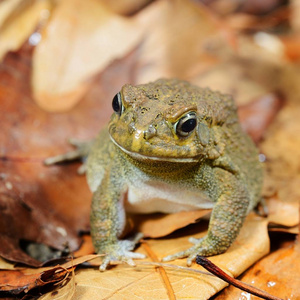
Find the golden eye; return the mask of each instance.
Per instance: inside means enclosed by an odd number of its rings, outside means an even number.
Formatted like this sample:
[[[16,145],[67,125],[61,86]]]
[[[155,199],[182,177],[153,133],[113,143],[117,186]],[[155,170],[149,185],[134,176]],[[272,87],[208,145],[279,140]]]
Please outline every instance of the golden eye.
[[[112,107],[115,112],[119,115],[121,115],[122,111],[123,111],[123,107],[122,103],[121,94],[119,93],[117,93],[114,97],[112,101]]]
[[[195,112],[189,112],[180,119],[178,121],[175,125],[176,134],[179,136],[185,137],[189,135],[195,128],[197,124],[197,117]]]

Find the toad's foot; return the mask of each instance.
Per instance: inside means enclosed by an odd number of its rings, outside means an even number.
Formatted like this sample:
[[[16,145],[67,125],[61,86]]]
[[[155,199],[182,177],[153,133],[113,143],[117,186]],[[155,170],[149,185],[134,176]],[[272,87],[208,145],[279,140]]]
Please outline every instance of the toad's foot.
[[[87,157],[94,142],[94,141],[83,142],[76,139],[70,139],[69,142],[71,145],[75,147],[75,150],[62,154],[56,156],[50,157],[44,160],[44,164],[47,165],[51,165],[64,162],[71,161],[78,159],[82,159],[83,160],[83,164],[79,167],[78,172],[78,174],[85,174],[86,170],[85,158]]]
[[[139,233],[131,240],[118,240],[115,244],[108,246],[105,252],[107,253],[104,258],[100,267],[99,268],[100,271],[105,271],[107,267],[111,262],[115,261],[119,261],[124,262],[130,265],[131,266],[135,266],[133,259],[142,259],[147,257],[144,254],[132,252],[136,245],[143,236],[143,234]]]
[[[180,252],[165,257],[161,260],[165,262],[187,257],[187,266],[191,266],[193,261],[195,261],[197,255],[206,256],[210,256],[214,255],[219,254],[225,251],[226,249],[223,250],[219,249],[218,245],[211,240],[210,240],[206,237],[199,239],[194,238],[190,238],[189,241],[195,245],[188,249]]]

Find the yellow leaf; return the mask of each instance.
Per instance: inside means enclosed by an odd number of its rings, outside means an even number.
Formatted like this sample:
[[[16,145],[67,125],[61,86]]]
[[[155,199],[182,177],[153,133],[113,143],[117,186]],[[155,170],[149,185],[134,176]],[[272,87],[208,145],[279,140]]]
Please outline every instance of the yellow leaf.
[[[34,1],[22,1],[18,0],[8,1],[9,0],[0,3],[0,61],[8,51],[13,51],[19,49],[20,47],[26,40],[34,30],[38,23],[47,16],[49,15],[49,11],[51,10],[51,6],[48,0]]]
[[[137,44],[140,39],[142,30],[138,27],[135,27],[131,20],[117,15],[108,10],[101,2],[94,0],[64,0],[57,7],[47,27],[43,33],[41,42],[37,47],[33,56],[33,64],[32,87],[35,100],[40,107],[49,111],[62,111],[67,110],[74,106],[80,99],[90,85],[92,77],[103,70],[106,66],[114,60],[123,56],[127,53]]]
[[[136,260],[137,267],[133,268],[126,265],[120,265],[101,273],[98,269],[85,269],[77,271],[75,277],[76,285],[73,300],[100,299],[168,299],[169,287],[166,287],[165,279],[160,274],[160,272],[156,272],[154,267],[139,264],[140,260]],[[240,274],[255,262],[268,253],[269,249],[269,240],[267,232],[267,220],[257,217],[253,213],[247,219],[238,238],[226,253],[216,256],[210,258],[212,262],[219,266],[226,272],[235,277]],[[176,299],[208,299],[226,286],[228,284],[217,278],[209,275],[199,274],[173,268],[164,268],[167,276]],[[137,251],[149,255],[149,250],[157,257],[161,258],[167,255],[187,248],[191,245],[188,241],[188,236],[178,238],[154,240],[146,241],[147,247],[141,246]],[[185,266],[187,260],[183,259],[172,262],[173,265]],[[203,270],[203,268],[193,263],[192,269]],[[191,235],[199,238],[206,233],[202,232],[203,233]]]

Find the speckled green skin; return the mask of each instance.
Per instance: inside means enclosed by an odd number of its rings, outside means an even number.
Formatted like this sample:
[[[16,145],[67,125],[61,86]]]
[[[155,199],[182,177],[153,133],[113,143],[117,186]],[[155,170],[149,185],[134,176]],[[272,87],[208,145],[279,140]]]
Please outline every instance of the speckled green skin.
[[[123,208],[129,187],[140,181],[154,181],[188,192],[198,193],[209,202],[214,204],[207,235],[201,240],[192,239],[194,246],[182,252],[166,257],[165,261],[188,256],[188,266],[192,263],[197,254],[207,256],[215,255],[226,251],[236,238],[247,214],[260,200],[262,181],[262,171],[258,158],[258,152],[252,141],[242,130],[238,121],[235,104],[230,96],[197,87],[183,81],[161,79],[151,83],[134,87],[126,84],[122,89],[121,93],[124,110],[121,115],[113,113],[108,129],[101,131],[92,148],[88,158],[87,171],[88,181],[93,193],[91,216],[91,233],[96,252],[107,254],[100,269],[104,270],[112,260],[123,260],[132,264],[132,258],[141,258],[140,254],[131,252],[136,241],[131,242],[119,239],[125,224],[125,212]],[[187,137],[181,137],[176,134],[174,124],[189,111],[194,111],[197,115],[197,128]]]

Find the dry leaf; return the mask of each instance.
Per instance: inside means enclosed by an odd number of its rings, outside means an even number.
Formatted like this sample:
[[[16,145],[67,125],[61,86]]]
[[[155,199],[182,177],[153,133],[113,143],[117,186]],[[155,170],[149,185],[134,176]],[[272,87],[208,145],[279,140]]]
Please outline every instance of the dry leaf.
[[[185,212],[185,211],[177,213],[171,214],[160,214],[140,215],[136,215],[132,216],[134,224],[135,231],[143,233],[145,237],[157,238],[165,236],[173,232],[178,229],[182,228],[190,224],[195,223],[201,218],[208,215],[212,211],[209,209],[205,210],[201,210]]]
[[[50,267],[46,267],[38,269],[25,269],[25,268],[18,270],[0,270],[0,297],[2,291],[12,295],[19,294],[23,292],[27,294],[31,290],[35,288],[40,288],[46,285],[50,288],[50,285],[57,285],[62,287],[68,283],[69,281],[74,282],[74,267],[78,265],[88,261],[94,259],[100,255],[89,255],[78,258],[70,260],[69,262],[65,263],[60,266]],[[70,285],[64,292],[69,294],[73,291],[69,289]],[[52,291],[50,296],[54,293],[55,296],[57,291]],[[70,272],[72,272],[72,277],[68,279]]]
[[[85,100],[67,114],[46,114],[33,105],[28,88],[30,56],[20,60],[19,54],[7,55],[0,71],[1,118],[0,147],[1,156],[0,199],[1,210],[0,227],[1,241],[9,241],[8,248],[5,243],[0,243],[0,253],[20,261],[31,261],[19,247],[19,241],[24,239],[42,242],[61,249],[66,240],[73,251],[80,244],[79,231],[88,229],[89,193],[84,179],[76,175],[76,166],[44,168],[41,163],[44,157],[69,149],[65,142],[67,137],[92,137],[109,117],[110,100],[123,83],[123,79],[134,83],[165,75],[191,78],[199,85],[210,85],[214,89],[223,89],[235,95],[239,104],[247,103],[260,96],[275,90],[284,91],[288,102],[265,134],[262,150],[266,156],[266,193],[270,212],[268,219],[263,220],[252,216],[248,218],[238,239],[226,253],[212,258],[213,262],[236,276],[268,252],[268,241],[266,226],[268,222],[289,226],[294,230],[299,220],[299,163],[300,159],[299,120],[299,70],[295,67],[294,73],[285,71],[292,66],[286,64],[279,52],[257,50],[260,46],[253,44],[253,36],[239,38],[239,55],[229,55],[228,45],[219,37],[224,33],[218,26],[223,23],[215,22],[206,10],[189,1],[156,1],[130,19],[119,17],[110,12],[96,23],[105,26],[114,19],[117,24],[127,23],[130,33],[135,32],[134,25],[142,32],[143,44],[138,46],[138,38],[120,54],[122,61],[117,61],[96,78],[90,79],[109,63],[107,56],[103,58],[102,67],[96,66],[100,55],[91,51],[91,63],[85,71],[83,63],[78,69],[80,74],[73,72],[80,56],[80,42],[89,43],[91,32],[80,27],[89,14],[91,22],[100,11],[91,9],[102,5],[91,0],[80,4],[86,9],[78,10],[78,5],[66,0],[61,1],[46,32],[51,36],[50,42],[45,36],[45,44],[50,51],[41,63],[52,62],[55,73],[41,79],[45,83],[44,89],[57,94],[42,98],[59,107],[61,98],[76,102],[88,87],[92,87]],[[226,285],[218,279],[203,275],[199,276],[178,270],[168,270],[165,277],[151,267],[140,265],[136,270],[126,266],[119,266],[104,273],[91,269],[78,271],[76,278],[75,299],[88,299],[99,298],[101,294],[113,298],[168,298],[173,293],[179,298],[207,299]],[[189,247],[186,229],[164,239],[147,241],[147,247],[143,246],[138,251],[146,251],[153,260]],[[275,265],[284,275],[284,270],[290,268],[297,256],[287,251],[271,261],[272,265],[265,268],[275,271]],[[76,8],[79,12],[78,25],[60,32],[50,32],[54,28],[59,28],[64,16],[67,23]],[[58,290],[47,297],[71,296],[74,291],[74,281],[64,286],[66,294]],[[191,227],[197,229],[197,233],[204,228],[204,221]],[[54,35],[68,40],[56,45]],[[279,262],[291,257],[281,269]],[[117,36],[125,34],[120,24]],[[185,265],[185,260],[178,260],[174,264]],[[269,272],[261,273],[262,278],[268,278]],[[108,47],[114,52],[119,44]],[[75,50],[68,43],[75,40]],[[136,49],[124,57],[135,45]],[[205,235],[204,231],[195,237]],[[194,222],[194,217],[186,223]],[[271,33],[268,37],[277,37]],[[214,65],[221,60],[221,65]],[[73,35],[68,39],[67,33]],[[181,232],[185,236],[178,237]]]
[[[76,272],[76,286],[74,300],[80,300],[101,298],[124,299],[168,299],[168,291],[163,280],[157,272],[152,267],[140,265],[137,259],[138,267],[134,268],[124,265],[117,266],[103,273],[96,269],[90,269],[80,270]],[[267,232],[267,221],[252,215],[248,217],[238,238],[226,253],[212,257],[212,261],[233,276],[237,276],[250,266],[269,251],[269,244]],[[201,275],[180,270],[166,268],[166,274],[177,299],[182,299],[186,298],[195,299],[208,299],[218,291],[225,287],[226,283],[217,278],[207,275]],[[169,239],[151,240],[147,241],[149,251],[153,252],[156,257],[161,258],[171,253],[185,249],[190,246],[188,240],[188,236]],[[183,259],[172,262],[172,264],[185,266],[187,260]],[[142,245],[137,251],[145,254],[145,249]],[[201,234],[191,235],[198,238],[206,234],[203,231]],[[192,268],[204,270],[195,264],[193,264]],[[192,227],[200,229],[201,225],[195,225]]]
[[[268,219],[270,223],[273,223],[289,227],[293,227],[299,224],[299,212],[298,208],[300,203],[298,199],[293,199],[296,201],[285,201],[281,200],[277,197],[272,197],[267,200],[267,204],[269,212]]]
[[[41,264],[27,255],[20,246],[20,241],[28,241],[42,243],[62,250],[67,246],[72,251],[77,250],[82,242],[78,232],[87,232],[89,228],[89,215],[91,195],[87,185],[85,176],[78,176],[77,171],[79,164],[71,164],[60,166],[45,167],[42,162],[46,157],[65,152],[73,148],[66,142],[70,137],[86,140],[93,138],[104,124],[108,122],[111,112],[111,99],[119,90],[121,85],[129,80],[131,62],[121,60],[114,62],[103,77],[98,77],[81,103],[67,114],[49,114],[43,111],[33,103],[29,88],[29,78],[31,62],[31,53],[30,48],[26,46],[20,52],[7,55],[0,68],[0,104],[1,108],[0,155],[0,206],[1,210],[0,227],[0,255],[12,261],[21,262],[37,266]],[[116,72],[121,72],[116,76]]]
[[[33,32],[37,25],[42,21],[44,22],[48,17],[51,11],[52,7],[51,2],[48,0],[35,1],[23,0],[15,0],[11,1],[7,0],[0,3],[0,61],[2,60],[5,54],[9,51],[14,51],[20,48],[21,46],[26,40]]]
[[[288,36],[285,36],[281,38],[282,44],[283,42],[285,56],[290,60],[295,62],[299,61],[300,57],[299,50],[300,52],[300,38],[299,33]]]
[[[32,86],[35,100],[40,107],[49,111],[64,111],[68,110],[76,104],[87,91],[91,84],[91,80],[94,75],[100,72],[114,60],[122,57],[135,47],[141,38],[142,28],[137,26],[129,19],[116,15],[109,10],[97,0],[88,0],[84,1],[76,0],[63,0],[57,7],[48,25],[45,29],[42,35],[42,40],[36,48],[33,57],[33,63]]]
[[[217,0],[206,0],[205,3],[210,7],[217,12],[222,15],[231,13],[235,15],[239,12],[243,12],[252,15],[266,15],[274,10],[279,6],[283,4],[284,1],[280,0],[270,0],[266,1],[254,0],[244,0],[241,4],[239,1]]]
[[[244,282],[248,283],[266,291],[271,294],[284,299],[300,299],[300,262],[299,257],[300,253],[299,249],[299,245],[294,245],[294,246],[282,249],[280,249],[259,261],[258,263],[243,275],[240,279]],[[229,287],[216,298],[216,300],[247,299],[259,299],[259,298],[250,296],[250,294],[241,291],[232,287]]]
[[[146,27],[145,39],[139,49],[140,55],[138,60],[139,68],[136,73],[136,82],[143,83],[162,77],[171,77],[186,78],[198,61],[201,62],[201,71],[205,70],[215,64],[220,58],[215,54],[215,48],[222,49],[222,54],[226,53],[228,47],[224,32],[225,28],[218,23],[213,15],[203,6],[199,2],[197,3],[187,0],[168,1],[164,0],[160,1],[156,1],[147,7],[136,16],[138,26]]]
[[[0,292],[4,291],[13,294],[19,294],[23,292],[27,293],[30,290],[37,287],[41,287],[47,284],[52,283],[52,284],[60,282],[67,277],[69,272],[65,269],[58,266],[49,270],[41,272],[37,271],[33,274],[26,274],[26,270],[20,270],[16,271],[12,270],[6,270],[0,271]]]
[[[299,235],[300,231],[299,233],[299,228],[298,223],[296,226],[290,227],[279,226],[277,225],[269,226],[268,230],[270,231],[277,232],[291,233],[292,234]]]
[[[101,0],[102,3],[106,5],[113,11],[118,14],[125,15],[131,15],[136,13],[151,2],[154,0],[121,0],[123,1],[115,0]]]
[[[82,243],[80,247],[77,251],[73,252],[74,257],[80,257],[82,256],[91,254],[95,252],[95,250],[93,246],[91,236],[87,234],[86,234],[81,238],[83,239]]]
[[[39,297],[40,300],[56,300],[60,299],[67,300],[72,300],[75,292],[75,275],[74,270],[73,270],[71,275],[63,281],[60,283],[56,285],[55,289],[54,289],[50,292]]]
[[[39,242],[53,247],[62,249],[69,246],[72,252],[80,246],[80,239],[77,233],[89,230],[89,215],[91,195],[86,183],[84,176],[78,176],[76,172],[78,165],[56,166],[48,168],[43,165],[43,159],[54,154],[63,152],[70,148],[66,141],[68,137],[88,138],[96,135],[100,127],[108,118],[107,110],[111,108],[101,104],[96,97],[86,97],[85,108],[79,105],[77,109],[72,111],[68,116],[60,114],[47,114],[34,105],[30,96],[28,79],[30,59],[23,50],[22,55],[8,55],[0,68],[0,89],[1,115],[0,148],[1,157],[0,196],[1,209],[0,228],[1,241],[0,246],[0,254],[7,259],[34,265],[41,264],[27,255],[20,247],[20,240]],[[107,98],[108,91],[98,90],[97,94]],[[89,126],[82,126],[87,123],[89,119]],[[81,124],[80,128],[74,124]],[[113,82],[110,87],[114,88]],[[93,111],[92,115],[89,111]]]
[[[291,12],[291,16],[290,21],[292,28],[295,32],[299,32],[300,30],[300,20],[299,15],[300,17],[300,4],[298,0],[291,0],[290,3]]]
[[[288,103],[281,111],[268,134],[265,141],[261,145],[262,152],[266,155],[265,170],[266,168],[265,185],[265,194],[269,195],[270,210],[271,212],[270,221],[279,224],[289,226],[295,226],[299,221],[299,209],[300,193],[299,189],[300,183],[300,177],[299,173],[300,163],[300,138],[298,132],[300,132],[300,105],[297,103]]]
[[[9,262],[5,260],[0,257],[0,270],[11,270],[15,269],[15,268],[14,264],[10,263]]]
[[[269,93],[271,94],[264,95],[245,105],[239,107],[238,112],[242,127],[252,138],[257,144],[263,137],[268,127],[274,120],[274,119],[282,107],[284,102],[283,98],[279,95],[274,93]]]
[[[278,80],[279,73],[273,65],[268,65],[268,64],[261,66],[264,70],[263,74],[258,74],[262,71],[257,66],[260,62],[249,59],[242,59],[236,56],[231,56],[230,58],[208,70],[207,72],[196,74],[190,79],[191,82],[202,87],[208,87],[213,90],[217,90],[223,93],[232,95],[235,101],[238,106],[243,106],[254,101],[256,99],[258,99],[264,95],[275,89],[269,82],[273,82],[273,80]],[[253,105],[249,104],[249,108]]]

